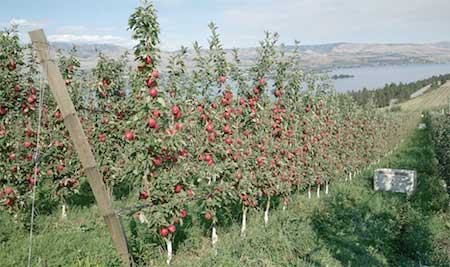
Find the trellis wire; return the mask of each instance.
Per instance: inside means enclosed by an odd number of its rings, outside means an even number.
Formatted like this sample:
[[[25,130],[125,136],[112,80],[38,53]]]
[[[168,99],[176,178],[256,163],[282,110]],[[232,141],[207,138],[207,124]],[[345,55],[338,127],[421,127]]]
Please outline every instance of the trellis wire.
[[[41,124],[42,118],[43,100],[45,87],[43,84],[42,72],[39,76],[39,81],[40,79],[39,86],[40,87],[39,94],[38,117],[37,123],[36,148],[35,152],[33,156],[34,163],[33,176],[34,182],[32,186],[32,205],[30,223],[29,243],[28,256],[28,267],[32,267],[32,254],[33,232],[34,225],[35,205],[35,198],[36,188],[38,181],[38,174],[37,170],[40,163],[40,144]],[[49,47],[49,54],[50,52],[50,45]]]

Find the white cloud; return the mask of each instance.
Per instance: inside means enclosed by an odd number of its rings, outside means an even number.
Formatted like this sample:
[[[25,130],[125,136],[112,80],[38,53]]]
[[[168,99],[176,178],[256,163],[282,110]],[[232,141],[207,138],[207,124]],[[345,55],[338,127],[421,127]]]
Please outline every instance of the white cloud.
[[[20,27],[27,28],[42,28],[47,23],[36,21],[32,21],[25,19],[19,19],[13,18],[15,19],[10,20],[9,25],[16,25]]]
[[[53,35],[49,35],[47,39],[51,42],[64,42],[73,43],[96,44],[112,44],[116,45],[129,47],[135,44],[135,42],[131,40],[124,38],[116,36],[110,35],[86,35],[64,34],[57,34]]]

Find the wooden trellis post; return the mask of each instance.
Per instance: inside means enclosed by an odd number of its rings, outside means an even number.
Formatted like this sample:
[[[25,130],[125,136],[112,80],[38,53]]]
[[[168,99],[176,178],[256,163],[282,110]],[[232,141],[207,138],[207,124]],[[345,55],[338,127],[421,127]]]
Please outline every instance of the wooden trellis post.
[[[36,48],[39,61],[42,66],[52,93],[55,98],[64,119],[65,125],[69,132],[83,167],[83,169],[86,174],[102,216],[103,216],[108,227],[112,240],[114,246],[122,260],[122,265],[127,267],[131,266],[132,261],[129,253],[127,243],[122,224],[119,217],[114,211],[101,176],[97,168],[95,159],[76,112],[60,72],[57,65],[50,56],[49,51],[49,45],[46,37],[44,31],[42,29],[29,32],[29,35],[34,46]]]

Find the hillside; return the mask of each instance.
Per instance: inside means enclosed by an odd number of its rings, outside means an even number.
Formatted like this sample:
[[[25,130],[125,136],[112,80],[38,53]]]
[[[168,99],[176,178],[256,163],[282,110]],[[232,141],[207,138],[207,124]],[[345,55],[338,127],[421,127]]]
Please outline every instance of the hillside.
[[[439,42],[441,43],[421,44],[368,44],[346,43],[338,43],[314,45],[301,45],[299,49],[301,54],[304,65],[307,69],[327,69],[345,67],[370,66],[383,65],[425,63],[439,63],[450,62],[450,42]],[[91,68],[96,65],[98,50],[111,57],[117,58],[123,53],[130,50],[127,48],[113,45],[91,44],[78,44],[79,56],[83,68]],[[239,48],[239,54],[243,65],[247,66],[256,60],[257,52],[257,48]],[[161,64],[163,67],[167,65],[168,58],[177,52],[162,51],[161,55],[162,59]],[[67,43],[52,43],[56,48],[60,48],[66,51],[72,46]],[[190,48],[186,60],[187,66],[192,66],[194,54]],[[286,46],[288,53],[292,53],[293,46]],[[226,49],[227,54],[231,59],[231,49]],[[131,55],[128,62],[133,63]]]
[[[450,96],[450,80],[445,83],[438,88],[426,92],[422,95],[407,101],[400,104],[401,110],[410,111],[421,111],[426,110],[443,107],[447,106],[449,102]]]
[[[369,90],[365,89],[348,92],[359,105],[366,105],[372,102],[378,107],[385,107],[389,106],[392,100],[396,100],[396,103],[408,101],[416,96],[417,97],[426,93],[427,86],[431,87],[427,92],[440,87],[443,84],[450,80],[450,72],[449,74],[437,75],[421,80],[408,83],[394,83],[386,84],[384,87],[373,90]]]

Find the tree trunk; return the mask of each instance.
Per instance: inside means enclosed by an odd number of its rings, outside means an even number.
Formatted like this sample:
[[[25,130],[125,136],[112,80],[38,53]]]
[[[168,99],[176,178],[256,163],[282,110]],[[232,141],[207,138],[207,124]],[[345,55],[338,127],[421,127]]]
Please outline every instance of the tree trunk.
[[[213,226],[211,238],[213,246],[214,248],[216,245],[217,241],[219,241],[219,235],[218,237],[216,227],[214,224]]]
[[[329,182],[327,182],[329,181],[325,182],[325,194],[328,195],[329,191]]]
[[[308,185],[308,198],[311,199],[311,185]]]
[[[215,223],[213,223],[212,228],[212,244],[214,251],[215,255],[217,255],[216,243],[218,242],[218,237],[215,226]]]
[[[265,211],[264,214],[264,221],[265,225],[267,225],[269,220],[269,216],[270,202],[270,196],[269,194],[268,198]]]
[[[243,209],[242,225],[241,232],[241,237],[245,236],[246,226],[246,219],[247,211],[247,207],[244,206]]]
[[[316,190],[317,196],[317,198],[320,198],[320,184],[318,184],[317,187],[317,192]]]
[[[167,248],[167,261],[166,261],[168,266],[170,266],[171,261],[172,257],[172,241],[169,237],[167,240],[166,238]]]
[[[61,219],[62,221],[66,221],[67,219],[67,212],[68,208],[66,203],[65,202],[62,204],[62,208]]]

